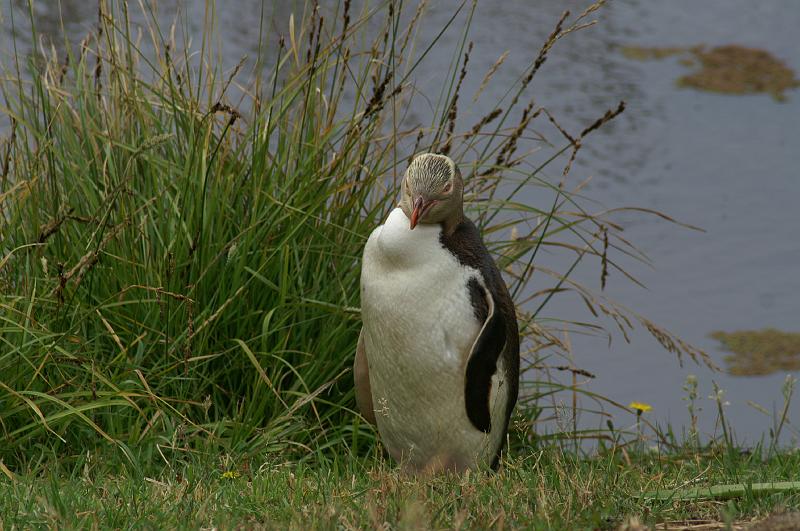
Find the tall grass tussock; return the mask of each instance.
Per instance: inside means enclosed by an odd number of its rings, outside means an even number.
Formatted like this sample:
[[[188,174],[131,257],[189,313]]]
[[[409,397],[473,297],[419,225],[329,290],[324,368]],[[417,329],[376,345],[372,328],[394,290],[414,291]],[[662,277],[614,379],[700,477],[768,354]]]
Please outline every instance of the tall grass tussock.
[[[415,96],[414,69],[440,41],[423,42],[416,36],[427,3],[407,7],[402,1],[356,5],[347,0],[323,8],[309,2],[276,34],[261,12],[258,56],[233,66],[220,64],[214,19],[224,3],[206,2],[203,41],[189,44],[186,13],[179,14],[173,27],[159,27],[152,3],[99,1],[95,28],[79,43],[56,53],[36,32],[32,6],[28,21],[37,50],[2,57],[0,166],[0,460],[9,468],[22,469],[45,454],[67,460],[108,444],[120,449],[128,461],[181,459],[202,452],[232,452],[285,459],[371,451],[375,432],[355,414],[350,369],[358,332],[360,254],[368,235],[395,204],[398,180],[412,154],[422,151],[447,152],[460,166],[467,182],[467,214],[479,223],[515,297],[525,341],[523,385],[515,438],[528,441],[556,392],[580,392],[574,379],[586,375],[559,358],[568,348],[562,333],[565,328],[594,332],[609,324],[624,335],[637,324],[646,327],[667,350],[701,359],[704,355],[643,317],[608,300],[602,292],[608,274],[627,275],[616,261],[621,255],[646,260],[621,234],[609,211],[593,212],[580,194],[583,179],[569,179],[570,167],[587,137],[624,110],[621,103],[578,132],[568,132],[531,96],[533,80],[560,39],[589,25],[597,3],[576,16],[565,13],[515,85],[485,118],[464,124],[458,113],[472,95],[460,94],[463,78],[475,74],[487,84],[504,57],[487,73],[470,73],[468,30],[475,4],[456,4],[446,32],[462,32],[434,110],[423,123],[412,123],[405,113]],[[566,320],[542,313],[553,296],[580,296],[589,313]],[[598,287],[592,290],[570,278],[575,266],[585,259],[597,264]],[[536,267],[542,249],[570,256],[570,267],[557,271]],[[548,198],[549,209],[536,208],[522,201],[529,193]],[[128,9],[141,9],[146,27],[133,27]],[[555,131],[553,143],[545,140],[533,127]],[[575,426],[570,437],[596,436]],[[572,383],[559,383],[558,371],[573,375]],[[4,13],[19,25],[22,9]]]

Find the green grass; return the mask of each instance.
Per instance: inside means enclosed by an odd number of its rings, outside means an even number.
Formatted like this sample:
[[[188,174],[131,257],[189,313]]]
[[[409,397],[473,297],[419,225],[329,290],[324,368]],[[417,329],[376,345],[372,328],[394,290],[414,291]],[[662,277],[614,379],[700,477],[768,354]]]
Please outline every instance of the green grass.
[[[424,123],[408,123],[404,113],[419,97],[413,84],[415,67],[439,41],[418,42],[414,7],[379,3],[356,14],[345,0],[321,17],[308,4],[280,40],[265,23],[260,30],[258,56],[232,70],[217,59],[214,2],[207,3],[204,35],[197,49],[185,48],[188,20],[181,16],[174,32],[151,22],[141,41],[131,28],[126,3],[100,1],[98,25],[79,46],[64,45],[62,56],[16,55],[2,66],[0,114],[7,122],[0,151],[0,512],[10,525],[189,527],[251,525],[371,526],[381,522],[438,527],[502,527],[503,522],[542,527],[614,526],[628,513],[656,521],[700,514],[719,519],[761,514],[777,504],[798,505],[795,494],[746,495],[723,508],[713,502],[670,504],[635,497],[648,489],[680,486],[697,477],[709,485],[788,479],[797,458],[770,445],[767,464],[737,454],[727,436],[725,456],[703,449],[693,430],[694,455],[628,457],[626,438],[641,436],[608,428],[579,430],[576,412],[562,406],[623,407],[583,389],[569,353],[569,334],[623,335],[641,325],[669,352],[707,362],[704,354],[635,312],[610,300],[603,292],[608,275],[637,281],[620,264],[648,259],[622,236],[615,209],[599,209],[581,193],[584,179],[570,176],[571,164],[590,135],[624,109],[598,110],[598,120],[570,133],[531,98],[530,86],[561,39],[586,26],[595,8],[554,21],[554,32],[487,116],[466,124],[458,112],[462,82],[469,72],[471,3],[460,4],[444,31],[461,32],[440,94],[425,95],[436,105]],[[368,235],[396,203],[398,179],[411,155],[421,151],[446,152],[458,162],[466,179],[467,214],[478,222],[515,298],[523,340],[523,383],[508,463],[498,475],[421,479],[403,478],[378,450],[375,431],[354,412],[351,366],[360,322],[358,293],[361,251]],[[547,313],[553,297],[572,297],[586,304],[585,315],[560,316]],[[602,440],[613,447],[589,459],[577,451],[584,439]],[[584,261],[596,268],[594,286],[579,285],[571,274]],[[16,26],[32,15],[17,7],[4,14]],[[567,266],[553,271],[542,258],[558,255]],[[32,18],[30,42],[40,42]],[[143,16],[152,21],[149,1]]]
[[[777,507],[800,507],[800,491],[762,494],[747,487],[753,483],[793,479],[800,468],[800,453],[788,453],[763,461],[758,456],[720,452],[656,454],[631,454],[610,450],[591,458],[579,458],[551,447],[508,460],[498,473],[461,476],[413,477],[403,475],[379,457],[343,458],[320,464],[287,464],[278,460],[242,460],[223,455],[215,459],[186,456],[167,465],[159,458],[142,467],[127,467],[121,463],[111,465],[95,454],[87,454],[71,469],[56,467],[16,481],[0,480],[0,511],[7,526],[25,528],[35,525],[68,528],[130,528],[134,527],[189,528],[357,529],[362,528],[428,529],[615,529],[634,516],[644,524],[708,521],[727,523],[762,519]],[[691,486],[700,487],[723,483],[742,483],[739,497],[685,501],[642,499],[645,491]]]

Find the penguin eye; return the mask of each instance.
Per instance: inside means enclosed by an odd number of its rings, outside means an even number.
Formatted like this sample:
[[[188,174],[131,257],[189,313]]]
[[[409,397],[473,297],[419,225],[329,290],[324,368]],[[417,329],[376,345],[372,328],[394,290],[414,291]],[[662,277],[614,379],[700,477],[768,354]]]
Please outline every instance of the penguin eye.
[[[446,186],[444,187],[443,192],[443,193],[447,194],[451,193],[453,186],[452,187],[452,182],[448,182]]]

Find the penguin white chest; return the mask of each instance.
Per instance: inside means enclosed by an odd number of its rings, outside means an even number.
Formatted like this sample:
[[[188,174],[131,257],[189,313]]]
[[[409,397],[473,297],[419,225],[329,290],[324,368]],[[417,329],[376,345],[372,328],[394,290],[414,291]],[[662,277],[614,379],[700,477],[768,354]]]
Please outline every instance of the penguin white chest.
[[[395,459],[423,468],[434,460],[461,469],[490,462],[502,441],[495,433],[486,434],[475,428],[467,416],[464,394],[466,364],[474,342],[483,324],[475,315],[467,286],[470,279],[480,277],[475,269],[462,265],[439,241],[441,227],[420,225],[412,231],[404,213],[398,208],[391,213],[385,224],[374,231],[365,247],[361,281],[361,297],[365,347],[369,368],[371,390],[378,428],[385,445]],[[505,407],[495,390],[501,387],[500,381],[493,381],[490,407],[495,427],[503,424],[500,417]],[[497,370],[494,379],[500,378],[504,371]]]

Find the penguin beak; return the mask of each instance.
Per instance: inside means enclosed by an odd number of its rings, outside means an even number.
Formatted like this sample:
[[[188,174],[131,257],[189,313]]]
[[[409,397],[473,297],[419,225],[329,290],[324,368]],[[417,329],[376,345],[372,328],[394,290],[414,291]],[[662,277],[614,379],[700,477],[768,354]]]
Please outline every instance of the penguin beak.
[[[410,230],[413,230],[418,224],[420,220],[425,214],[436,202],[435,200],[426,201],[423,197],[419,196],[413,200],[413,208],[410,221]]]

